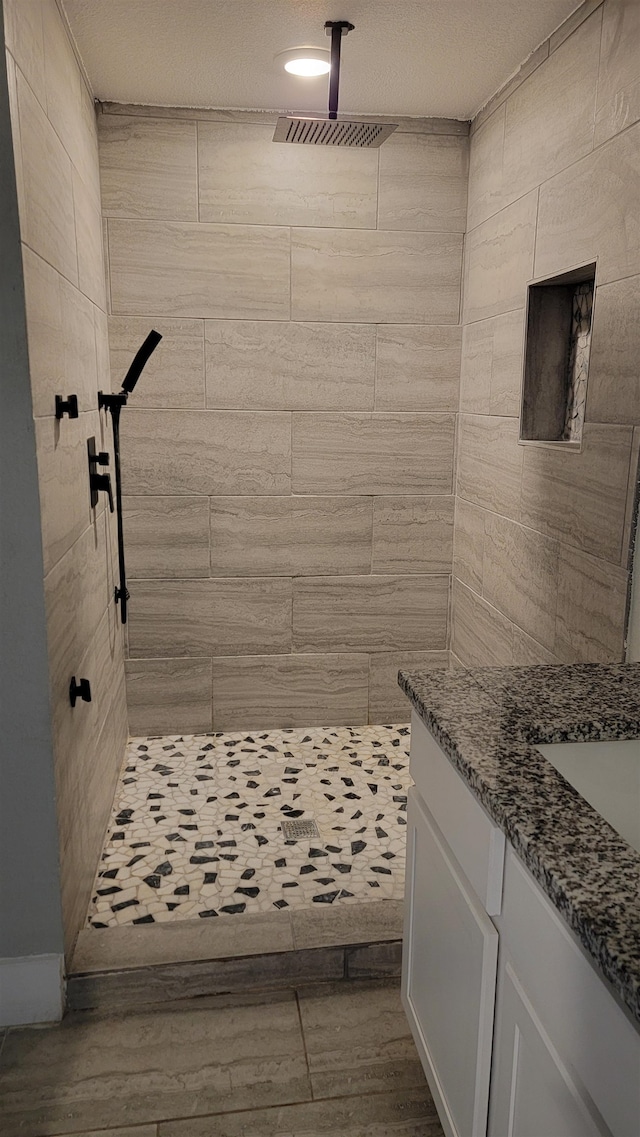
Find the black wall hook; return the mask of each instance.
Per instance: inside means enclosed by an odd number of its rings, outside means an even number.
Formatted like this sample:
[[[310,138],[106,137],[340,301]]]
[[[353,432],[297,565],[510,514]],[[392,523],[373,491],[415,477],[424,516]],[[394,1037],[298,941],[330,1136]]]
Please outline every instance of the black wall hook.
[[[71,419],[77,419],[79,415],[78,402],[77,395],[71,394],[65,399],[59,395],[55,395],[55,417],[59,420],[66,414]]]
[[[69,697],[71,708],[75,707],[77,700],[80,699],[86,702],[92,702],[90,682],[87,678],[81,678],[78,682],[74,675],[70,681],[69,692]]]

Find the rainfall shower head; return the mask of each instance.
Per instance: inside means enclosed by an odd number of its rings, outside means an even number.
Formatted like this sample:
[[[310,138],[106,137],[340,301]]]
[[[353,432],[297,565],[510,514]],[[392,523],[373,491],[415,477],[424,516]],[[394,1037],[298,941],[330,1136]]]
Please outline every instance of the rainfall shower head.
[[[354,30],[354,25],[346,21],[326,21],[325,26],[327,35],[331,34],[331,61],[328,117],[312,116],[282,116],[278,118],[273,138],[274,142],[303,144],[360,147],[378,147],[397,129],[397,124],[369,122],[354,120],[337,120],[338,106],[341,44],[342,36]]]
[[[122,390],[128,394],[132,392],[149,358],[162,338],[161,334],[153,329],[148,335],[137,352],[128,370],[122,385]]]

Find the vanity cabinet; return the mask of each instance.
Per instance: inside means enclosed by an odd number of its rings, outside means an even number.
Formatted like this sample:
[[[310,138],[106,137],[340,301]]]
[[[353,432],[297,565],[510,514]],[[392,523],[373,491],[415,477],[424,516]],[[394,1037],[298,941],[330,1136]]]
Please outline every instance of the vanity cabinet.
[[[563,920],[415,713],[412,720],[411,771],[415,784],[409,794],[406,895],[402,991],[404,1005],[446,1137],[640,1137],[640,1032],[618,1003]]]

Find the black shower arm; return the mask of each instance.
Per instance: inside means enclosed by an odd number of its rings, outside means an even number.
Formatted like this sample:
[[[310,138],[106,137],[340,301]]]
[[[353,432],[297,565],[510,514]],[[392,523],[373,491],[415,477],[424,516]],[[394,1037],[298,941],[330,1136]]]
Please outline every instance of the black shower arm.
[[[326,21],[325,26],[326,34],[331,36],[331,64],[329,80],[329,119],[336,121],[338,110],[341,50],[341,44],[342,36],[353,30],[355,26],[347,21]]]

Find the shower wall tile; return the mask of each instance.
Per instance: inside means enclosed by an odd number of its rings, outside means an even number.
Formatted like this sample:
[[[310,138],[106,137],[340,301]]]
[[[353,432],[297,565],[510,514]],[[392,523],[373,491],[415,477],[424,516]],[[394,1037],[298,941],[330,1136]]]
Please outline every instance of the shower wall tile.
[[[83,103],[84,81],[76,61],[74,50],[57,3],[46,0],[42,6],[46,101],[47,116],[78,172],[86,177],[88,161],[87,151],[95,147],[95,124],[88,129],[84,117]],[[97,157],[94,149],[92,177],[98,182]]]
[[[200,219],[205,222],[241,223],[262,225],[350,227],[376,229],[378,151],[328,147],[307,148],[295,145],[273,145],[273,125],[225,122],[198,122],[198,151]]]
[[[522,666],[551,665],[561,662],[559,658],[517,626],[513,626],[513,666]]]
[[[203,580],[172,580],[132,581],[129,632],[129,656],[133,658],[240,655],[285,654],[291,650],[291,616],[292,588],[290,579],[264,578],[219,578]]]
[[[520,411],[524,341],[524,310],[520,309],[466,325],[464,329],[460,386],[460,408],[462,412],[510,417],[518,416]]]
[[[106,305],[100,203],[74,169],[72,175],[76,239],[78,262],[78,280],[81,291],[95,303],[104,309]]]
[[[99,438],[98,411],[82,415],[76,420],[63,419],[59,421],[52,417],[37,419],[35,425],[41,512],[44,569],[45,575],[69,549],[90,524],[91,514],[88,480],[87,451],[87,438],[93,435]]]
[[[504,206],[503,195],[503,156],[506,104],[502,104],[475,132],[470,146],[468,199],[467,230],[472,230],[500,210]]]
[[[410,574],[447,573],[451,571],[453,540],[454,496],[423,497],[413,495],[397,497],[391,496],[373,498],[373,548],[371,570],[373,574]]]
[[[290,491],[291,441],[291,417],[288,413],[266,412],[257,416],[251,412],[178,410],[140,410],[130,407],[122,426],[123,487],[125,494],[181,496],[228,494],[259,495],[285,494]]]
[[[40,0],[32,0],[28,5],[17,0],[5,0],[3,6],[5,43],[27,80],[42,106],[46,107],[45,73],[44,67],[43,6]]]
[[[453,415],[399,414],[314,414],[293,414],[293,452],[292,485],[293,493],[366,494],[451,494],[455,419]]]
[[[364,497],[309,497],[216,497],[211,499],[211,573],[215,576],[284,576],[366,573],[371,569],[372,499]]]
[[[454,579],[452,593],[452,614],[451,649],[463,667],[486,666],[510,666],[513,661],[513,630],[511,622],[498,610],[490,605],[460,581]]]
[[[379,179],[378,225],[380,229],[464,233],[466,222],[468,139],[464,137],[395,133],[379,151],[380,172]]]
[[[293,581],[293,648],[299,652],[332,651],[340,652],[444,649],[447,645],[447,624],[449,577],[445,574],[429,576],[376,576],[299,578]]]
[[[375,409],[379,411],[457,411],[458,405],[461,353],[461,330],[459,326],[446,325],[441,327],[403,324],[384,324],[377,327],[376,344]]]
[[[445,650],[440,651],[413,651],[373,653],[370,657],[369,680],[369,723],[387,723],[404,722],[407,718],[410,709],[405,695],[398,685],[398,670],[449,669],[449,653]]]
[[[204,381],[204,322],[200,320],[140,317],[110,316],[109,321],[109,341],[112,390],[119,390],[135,354],[150,331],[154,328],[164,337],[150,358],[135,389],[135,407],[174,409],[203,408],[205,404]]]
[[[638,378],[640,351],[640,324],[637,317],[640,307],[640,275],[598,287],[594,308],[587,394],[586,418],[589,422],[640,424],[640,385]]]
[[[126,684],[130,731],[133,736],[153,733],[182,733],[207,732],[212,730],[212,663],[210,658],[168,659],[135,659],[125,662]]]
[[[457,493],[468,502],[514,518],[519,517],[520,499],[520,487],[524,448],[518,445],[518,419],[461,414],[459,421],[459,453],[457,477]]]
[[[529,634],[536,637],[546,648],[553,651],[555,634],[555,600],[558,572],[559,546],[557,542],[494,513],[487,513],[485,520],[483,571],[483,598]]]
[[[640,10],[634,0],[608,0],[603,10],[602,36],[598,77],[595,140],[597,146],[640,118],[640,67],[637,48],[640,35]]]
[[[209,499],[205,497],[188,497],[132,496],[123,498],[123,512],[127,573],[130,578],[172,578],[209,576]]]
[[[589,263],[598,258],[597,276],[599,285],[640,273],[640,229],[637,225],[637,189],[640,176],[640,122],[611,140],[607,144],[555,176],[541,187],[536,243],[535,276],[542,277],[563,271],[568,267]]]
[[[233,319],[290,319],[290,238],[288,229],[273,226],[209,225],[182,222],[110,219],[108,224],[112,306],[113,314],[194,317]]]
[[[214,729],[285,727],[366,723],[368,714],[368,656],[364,654],[327,654],[323,655],[290,655],[215,659],[213,664]]]
[[[483,565],[485,528],[485,511],[467,502],[462,496],[456,499],[453,563],[453,576],[479,594],[482,595]]]
[[[534,190],[480,225],[467,234],[465,255],[464,320],[465,324],[524,307],[527,282],[532,278],[538,190]]]
[[[462,235],[449,233],[413,233],[301,228],[292,230],[291,294],[293,319],[404,323],[457,324],[459,314]]]
[[[295,323],[271,321],[207,321],[205,325],[207,406],[216,409],[251,408],[257,410],[373,410],[376,360],[376,334],[373,325],[341,323]]]
[[[198,211],[196,122],[161,118],[156,119],[100,113],[97,118],[100,153],[100,176],[103,216],[112,217],[198,221]]]
[[[615,563],[619,562],[624,528],[626,492],[629,473],[632,442],[632,426],[589,424],[584,427],[582,452],[572,452],[540,447],[524,447],[521,520],[527,525]]]
[[[626,570],[564,545],[560,549],[557,618],[555,652],[562,662],[597,662],[622,661],[624,657],[624,626],[621,616],[625,609],[628,577]]]

